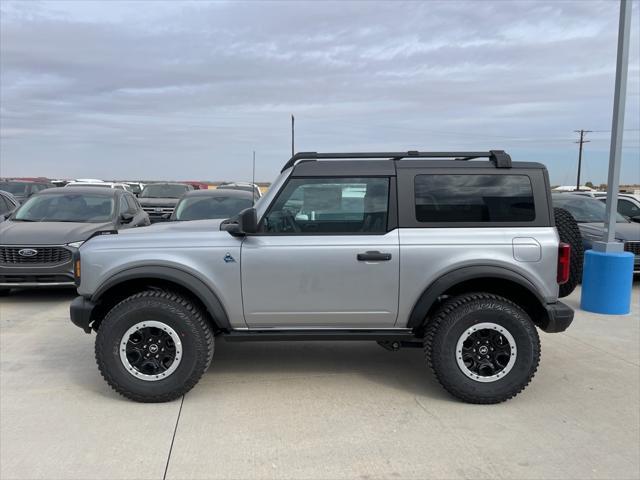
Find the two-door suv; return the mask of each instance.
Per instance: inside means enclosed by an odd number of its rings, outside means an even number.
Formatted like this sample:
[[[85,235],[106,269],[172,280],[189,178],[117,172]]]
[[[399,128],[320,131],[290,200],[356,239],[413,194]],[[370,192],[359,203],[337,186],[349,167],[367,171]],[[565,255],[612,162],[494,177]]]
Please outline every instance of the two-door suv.
[[[229,341],[296,340],[373,340],[392,350],[404,345],[423,345],[427,363],[441,384],[456,397],[472,403],[497,403],[515,396],[531,381],[540,360],[540,343],[536,327],[547,332],[563,332],[573,320],[573,311],[558,300],[558,285],[568,279],[570,248],[560,242],[554,221],[547,170],[539,163],[515,163],[502,151],[478,152],[408,152],[392,153],[297,153],[289,161],[264,197],[232,219],[203,222],[203,228],[183,228],[179,223],[162,228],[135,229],[92,238],[77,251],[75,260],[79,296],[71,304],[71,320],[87,332],[97,331],[95,354],[101,374],[115,390],[134,401],[153,402],[173,400],[191,389],[211,364],[215,336]]]

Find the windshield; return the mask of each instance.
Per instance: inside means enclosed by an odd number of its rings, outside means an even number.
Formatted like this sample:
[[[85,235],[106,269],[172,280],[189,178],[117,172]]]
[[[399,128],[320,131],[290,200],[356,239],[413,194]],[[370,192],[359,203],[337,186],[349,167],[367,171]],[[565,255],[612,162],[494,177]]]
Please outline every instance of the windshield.
[[[188,189],[187,185],[165,184],[155,184],[153,185],[146,186],[140,195],[140,198],[178,198],[182,196]]]
[[[23,182],[2,182],[0,185],[0,190],[6,191],[15,195],[25,194],[27,190],[29,183]]]
[[[212,197],[204,197],[195,196],[182,199],[176,209],[174,220],[184,221],[206,219],[224,219],[229,218],[237,214],[241,211],[252,206],[253,203],[251,198],[236,198],[220,196]]]
[[[113,198],[102,195],[81,194],[67,193],[69,194],[41,195],[32,197],[28,200],[18,209],[13,218],[14,221],[83,222],[94,223],[109,222],[113,217],[114,203]]]
[[[256,189],[252,186],[248,185],[221,185],[216,188],[221,189],[227,189],[245,191],[254,193]]]
[[[593,198],[587,197],[567,195],[565,196],[559,195],[553,197],[553,202],[555,207],[563,208],[570,212],[578,223],[605,223],[606,205],[600,201]],[[629,223],[621,214],[616,214],[616,222],[621,223]]]

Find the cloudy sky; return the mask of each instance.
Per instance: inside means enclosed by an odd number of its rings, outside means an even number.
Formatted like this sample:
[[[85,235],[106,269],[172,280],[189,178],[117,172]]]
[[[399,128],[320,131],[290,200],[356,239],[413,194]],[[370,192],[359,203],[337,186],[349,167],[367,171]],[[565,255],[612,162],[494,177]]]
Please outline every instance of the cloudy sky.
[[[576,128],[593,130],[585,147],[584,181],[605,182],[611,120],[619,5],[618,1],[486,2],[236,2],[178,1],[104,2],[4,1],[0,5],[0,175],[13,176],[239,180],[250,179],[252,150],[257,151],[257,180],[271,180],[290,154],[290,114],[296,114],[297,151],[506,149],[515,159],[545,162],[555,183],[574,183],[577,159]],[[634,1],[622,182],[640,182],[640,4]]]

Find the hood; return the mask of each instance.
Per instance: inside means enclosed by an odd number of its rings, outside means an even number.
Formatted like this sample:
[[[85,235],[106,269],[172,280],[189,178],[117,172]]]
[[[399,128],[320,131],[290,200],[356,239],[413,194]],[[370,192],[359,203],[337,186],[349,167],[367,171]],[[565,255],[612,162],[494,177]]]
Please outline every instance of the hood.
[[[183,221],[174,221],[157,223],[148,226],[124,230],[119,232],[120,235],[141,234],[161,233],[162,232],[173,233],[199,231],[203,231],[216,232],[220,231],[220,223],[224,220],[220,219],[207,219],[205,220]]]
[[[148,206],[170,206],[168,207],[174,206],[178,203],[179,199],[177,198],[142,198],[138,197],[139,202],[143,207]]]
[[[640,241],[640,223],[616,223],[615,238],[624,241]],[[578,226],[583,236],[593,239],[594,237],[601,238],[605,230],[604,223],[580,223]]]
[[[115,228],[113,223],[86,223],[64,222],[25,222],[9,220],[0,223],[0,244],[7,245],[59,245],[79,241],[83,241],[96,231]]]

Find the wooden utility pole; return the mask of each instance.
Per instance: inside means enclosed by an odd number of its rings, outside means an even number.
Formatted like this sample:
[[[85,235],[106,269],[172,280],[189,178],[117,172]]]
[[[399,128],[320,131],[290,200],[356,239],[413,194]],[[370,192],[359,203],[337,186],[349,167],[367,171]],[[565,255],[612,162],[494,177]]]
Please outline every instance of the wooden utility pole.
[[[577,172],[576,191],[580,191],[580,187],[581,167],[582,161],[583,143],[589,143],[590,141],[584,139],[585,132],[586,133],[592,132],[588,130],[584,130],[574,130],[574,132],[580,133],[580,137],[579,141],[573,143],[579,143],[579,150],[578,165]]]

